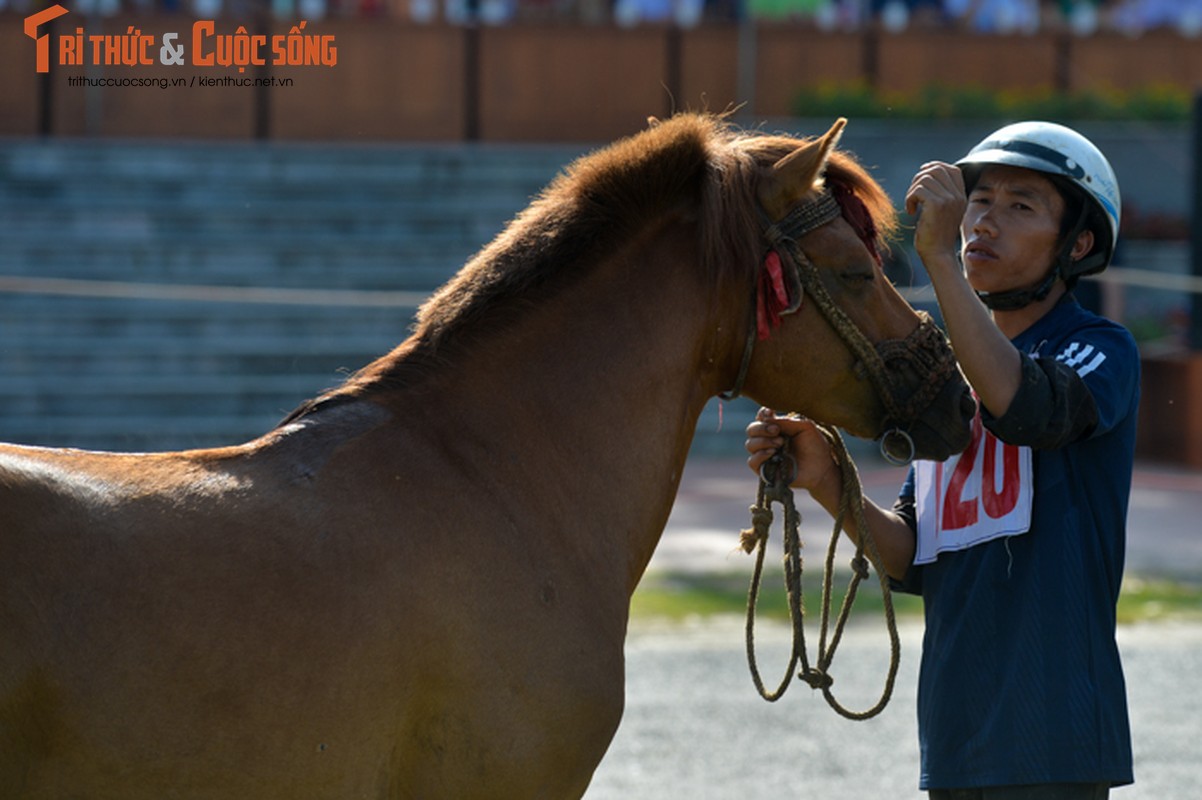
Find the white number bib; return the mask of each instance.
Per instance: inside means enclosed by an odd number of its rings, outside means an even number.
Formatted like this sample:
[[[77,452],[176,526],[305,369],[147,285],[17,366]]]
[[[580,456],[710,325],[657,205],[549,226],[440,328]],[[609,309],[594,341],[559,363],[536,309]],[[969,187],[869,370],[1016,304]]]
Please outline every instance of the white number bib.
[[[1030,527],[1033,490],[1032,449],[1003,443],[983,427],[979,415],[974,419],[971,443],[964,452],[943,462],[921,461],[915,464],[915,486],[918,535],[914,564],[933,563],[940,552],[960,550],[998,538],[1026,533]]]

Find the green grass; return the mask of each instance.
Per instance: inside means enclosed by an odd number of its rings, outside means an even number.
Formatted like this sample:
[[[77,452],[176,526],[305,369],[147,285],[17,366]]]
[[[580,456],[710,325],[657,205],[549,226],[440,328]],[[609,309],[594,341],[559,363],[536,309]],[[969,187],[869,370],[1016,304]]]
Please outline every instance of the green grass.
[[[659,619],[678,622],[691,619],[745,614],[751,570],[750,565],[746,573],[651,573],[645,577],[632,598],[631,611],[634,619]],[[1129,576],[1124,582],[1118,606],[1118,618],[1121,624],[1174,620],[1202,621],[1202,584]],[[758,619],[788,621],[788,610],[784,585],[779,569],[765,575],[758,602]],[[860,585],[850,621],[879,619],[884,613],[881,593],[875,574]],[[817,622],[821,606],[821,570],[816,566],[807,572],[802,583],[807,619]],[[921,600],[913,596],[894,593],[892,597],[897,617],[921,620]],[[832,617],[837,611],[849,577],[842,573],[837,579],[832,598]]]
[[[727,615],[745,615],[751,572],[750,566],[746,573],[709,573],[705,574],[653,573],[646,576],[632,598],[632,615],[637,618],[658,618],[677,621],[693,618]],[[785,585],[779,569],[765,575],[760,591],[757,609],[758,617],[767,620],[787,621],[789,617]],[[884,605],[875,573],[860,585],[850,621],[883,615]],[[804,609],[807,617],[816,620],[821,608],[821,570],[814,568],[803,576]],[[920,617],[921,601],[916,597],[893,593],[895,613],[899,616]],[[839,574],[832,592],[832,617],[838,612],[850,574]]]
[[[1175,620],[1202,621],[1202,584],[1172,581],[1163,579],[1145,579],[1137,577],[1129,577],[1124,580],[1118,606],[1118,618],[1120,623],[1130,623]]]

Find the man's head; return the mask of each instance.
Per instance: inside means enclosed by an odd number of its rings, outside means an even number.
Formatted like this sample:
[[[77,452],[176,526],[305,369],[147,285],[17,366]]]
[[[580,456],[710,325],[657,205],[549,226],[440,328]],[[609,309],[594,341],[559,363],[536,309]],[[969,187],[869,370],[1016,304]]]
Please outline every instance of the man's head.
[[[972,241],[971,217],[992,200],[989,194],[1003,184],[1011,189],[1024,172],[1032,178],[1025,189],[1044,194],[1033,187],[1052,187],[1059,202],[1041,208],[1044,213],[1057,213],[1052,220],[1058,233],[1051,259],[1041,265],[1031,265],[1040,272],[1035,284],[1019,283],[1014,290],[980,291],[982,300],[992,308],[1002,310],[1018,308],[1046,297],[1057,279],[1062,279],[1070,289],[1080,276],[1100,272],[1110,263],[1117,238],[1121,205],[1120,195],[1114,172],[1101,152],[1086,138],[1069,128],[1048,122],[1026,122],[1005,126],[987,137],[957,163],[963,174],[970,200],[964,227],[966,253]],[[1083,235],[1088,233],[1088,247],[1082,248]],[[988,230],[982,236],[982,243],[988,239]],[[1003,182],[998,176],[1008,176]]]

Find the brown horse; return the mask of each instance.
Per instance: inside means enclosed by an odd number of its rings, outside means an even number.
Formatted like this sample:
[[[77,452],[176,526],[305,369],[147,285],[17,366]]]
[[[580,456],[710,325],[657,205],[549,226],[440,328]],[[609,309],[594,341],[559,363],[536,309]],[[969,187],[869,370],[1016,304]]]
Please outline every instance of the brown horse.
[[[581,159],[424,306],[411,338],[256,441],[228,448],[160,454],[118,454],[0,445],[0,792],[6,798],[568,798],[582,795],[620,720],[624,691],[623,648],[629,601],[667,520],[699,413],[742,372],[743,391],[762,404],[799,411],[871,438],[899,421],[842,338],[808,299],[755,342],[755,289],[767,247],[764,228],[838,185],[887,234],[894,220],[886,195],[850,157],[834,148],[839,127],[816,141],[745,133],[712,116],[687,113]],[[840,212],[795,242],[845,316],[874,344],[907,339],[920,320],[882,276],[862,219]],[[913,394],[939,384],[909,429],[919,455],[941,459],[967,444],[969,399],[959,374],[932,376],[923,359],[889,359],[892,383]]]

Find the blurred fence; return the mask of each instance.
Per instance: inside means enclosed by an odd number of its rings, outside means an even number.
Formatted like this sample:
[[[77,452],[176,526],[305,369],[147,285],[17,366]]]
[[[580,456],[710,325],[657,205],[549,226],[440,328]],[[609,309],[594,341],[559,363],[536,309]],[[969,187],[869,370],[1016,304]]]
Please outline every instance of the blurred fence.
[[[895,33],[879,27],[823,30],[808,23],[615,26],[555,21],[497,26],[418,24],[397,17],[316,19],[308,23],[307,34],[333,38],[338,63],[301,66],[165,66],[157,62],[133,66],[62,65],[53,57],[47,74],[35,72],[35,41],[23,33],[23,16],[0,11],[0,69],[6,77],[0,92],[0,134],[27,135],[306,139],[353,141],[602,141],[642,129],[648,115],[665,115],[678,108],[740,109],[751,120],[805,114],[796,101],[802,88],[860,83],[887,92],[914,92],[930,85],[978,87],[986,92],[1063,92],[1129,90],[1166,85],[1188,93],[1202,88],[1202,50],[1197,40],[1166,29],[1133,36],[1110,31],[1079,37],[1065,29],[1005,35],[916,27]],[[53,45],[79,28],[87,38],[137,31],[159,39],[173,31],[191,48],[191,16],[143,14],[97,17],[70,13],[39,28]],[[295,21],[246,14],[217,20],[217,34],[285,36]],[[100,80],[118,83],[129,78],[162,85],[95,85]]]

